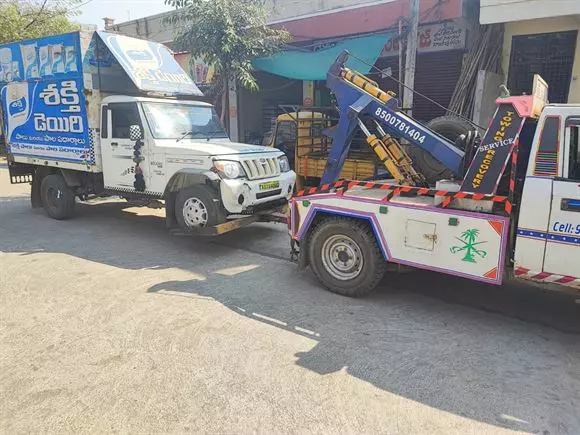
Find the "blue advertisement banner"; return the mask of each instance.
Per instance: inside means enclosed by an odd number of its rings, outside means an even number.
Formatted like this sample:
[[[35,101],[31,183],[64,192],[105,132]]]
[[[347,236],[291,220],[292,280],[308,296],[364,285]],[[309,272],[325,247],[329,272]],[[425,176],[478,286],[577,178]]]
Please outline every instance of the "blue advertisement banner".
[[[70,33],[0,45],[0,86],[14,81],[73,78],[81,77],[82,71],[79,32]]]
[[[177,62],[170,51],[162,44],[104,32],[98,32],[99,36],[140,91],[151,92],[157,92],[169,95],[180,95],[203,96],[201,92]]]
[[[82,79],[78,78],[69,80],[48,80],[28,82],[13,82],[3,87],[0,96],[4,110],[5,130],[10,147],[10,152],[17,155],[34,156],[81,163],[93,163],[91,155]]]
[[[128,75],[117,59],[115,58],[97,33],[95,33],[83,55],[83,79],[85,88],[104,92],[120,94],[138,94],[139,91],[132,80]]]

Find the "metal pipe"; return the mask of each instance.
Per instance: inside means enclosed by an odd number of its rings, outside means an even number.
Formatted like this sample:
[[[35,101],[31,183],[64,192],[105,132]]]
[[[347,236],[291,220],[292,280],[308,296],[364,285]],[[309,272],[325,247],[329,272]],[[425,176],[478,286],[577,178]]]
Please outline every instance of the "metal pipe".
[[[406,87],[404,92],[403,103],[403,108],[408,109],[407,114],[412,117],[413,93],[410,89],[414,89],[414,83],[416,62],[419,18],[419,6],[420,0],[410,0],[411,24],[408,35],[406,61],[405,74],[405,78],[404,82]]]

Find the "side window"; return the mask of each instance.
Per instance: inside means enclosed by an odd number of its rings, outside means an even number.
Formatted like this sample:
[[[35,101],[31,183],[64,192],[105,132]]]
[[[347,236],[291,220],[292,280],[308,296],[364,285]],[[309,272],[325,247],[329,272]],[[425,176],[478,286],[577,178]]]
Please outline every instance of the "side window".
[[[107,138],[108,136],[108,122],[107,115],[108,109],[107,105],[102,107],[101,120],[101,138]]]
[[[276,132],[275,148],[285,144],[292,143],[296,141],[296,126],[295,122],[291,121],[284,121],[279,123]]]
[[[544,121],[544,125],[540,126],[541,132],[534,169],[534,176],[558,176],[559,157],[560,137],[560,124],[561,120],[560,116],[547,116]]]
[[[112,138],[123,139],[130,139],[129,130],[131,125],[138,125],[142,127],[141,121],[137,105],[136,103],[112,103],[107,106],[111,112],[112,124],[111,126]]]
[[[580,126],[573,125],[569,127],[569,153],[568,178],[574,180],[580,180],[580,149],[579,142],[580,130]]]

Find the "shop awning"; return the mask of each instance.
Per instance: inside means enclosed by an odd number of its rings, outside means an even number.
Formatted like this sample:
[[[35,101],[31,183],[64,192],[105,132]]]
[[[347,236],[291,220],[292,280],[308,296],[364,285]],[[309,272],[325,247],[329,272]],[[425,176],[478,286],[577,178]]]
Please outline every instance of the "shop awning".
[[[321,43],[315,46],[301,47],[284,51],[267,58],[257,58],[252,61],[254,68],[291,79],[304,80],[325,80],[328,69],[343,50],[347,50],[352,54],[365,62],[362,62],[352,56],[348,59],[347,66],[364,74],[368,73],[371,67],[376,61],[388,40],[393,36],[386,33]]]

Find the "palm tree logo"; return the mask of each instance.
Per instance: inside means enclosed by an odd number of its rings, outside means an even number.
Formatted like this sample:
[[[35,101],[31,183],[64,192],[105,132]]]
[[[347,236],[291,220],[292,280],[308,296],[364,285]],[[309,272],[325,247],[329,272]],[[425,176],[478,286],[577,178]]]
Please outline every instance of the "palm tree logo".
[[[460,237],[454,237],[458,240],[463,244],[460,246],[454,246],[450,248],[451,253],[456,254],[454,253],[465,251],[465,255],[462,259],[462,261],[476,263],[474,255],[484,258],[487,256],[487,252],[476,248],[476,246],[486,242],[487,241],[476,242],[479,235],[479,229],[468,229],[463,232]]]

